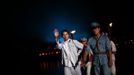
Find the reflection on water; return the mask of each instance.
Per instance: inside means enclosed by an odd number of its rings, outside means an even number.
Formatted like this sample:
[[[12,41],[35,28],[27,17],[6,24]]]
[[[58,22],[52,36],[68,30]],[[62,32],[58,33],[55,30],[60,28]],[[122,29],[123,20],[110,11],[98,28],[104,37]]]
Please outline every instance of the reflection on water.
[[[39,67],[43,75],[63,75],[63,70],[64,70],[62,65],[61,62],[61,54],[60,50],[51,50],[47,51],[39,52],[39,56],[38,54],[39,58]]]
[[[63,75],[63,68],[60,62],[61,61],[51,61],[47,62],[41,62],[40,64],[40,68],[43,74],[48,75]]]

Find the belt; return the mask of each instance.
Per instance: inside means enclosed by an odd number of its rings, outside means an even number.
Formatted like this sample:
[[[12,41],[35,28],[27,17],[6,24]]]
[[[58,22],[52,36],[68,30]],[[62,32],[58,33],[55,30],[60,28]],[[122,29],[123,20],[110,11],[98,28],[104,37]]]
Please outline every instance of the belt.
[[[112,54],[115,54],[117,52],[112,52]]]
[[[107,52],[97,52],[93,53],[98,55],[101,54],[107,54]]]

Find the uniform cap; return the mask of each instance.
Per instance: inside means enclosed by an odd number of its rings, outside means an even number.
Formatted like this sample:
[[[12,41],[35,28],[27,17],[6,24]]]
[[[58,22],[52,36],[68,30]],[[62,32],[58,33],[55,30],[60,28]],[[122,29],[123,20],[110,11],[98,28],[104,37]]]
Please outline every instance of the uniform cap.
[[[92,22],[91,24],[91,28],[101,27],[100,26],[100,24],[96,22]]]

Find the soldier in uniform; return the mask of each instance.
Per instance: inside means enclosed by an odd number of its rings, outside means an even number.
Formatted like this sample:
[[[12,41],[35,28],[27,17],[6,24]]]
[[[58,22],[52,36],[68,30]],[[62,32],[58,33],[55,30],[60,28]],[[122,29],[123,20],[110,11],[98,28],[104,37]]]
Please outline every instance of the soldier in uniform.
[[[93,63],[92,67],[93,65],[95,75],[102,75],[100,74],[107,75],[111,75],[110,70],[110,68],[112,64],[112,59],[111,44],[109,39],[102,31],[101,33],[101,28],[99,23],[95,22],[91,23],[91,29],[93,33],[93,35],[90,39],[89,37],[87,49],[88,51],[92,51],[93,53]]]

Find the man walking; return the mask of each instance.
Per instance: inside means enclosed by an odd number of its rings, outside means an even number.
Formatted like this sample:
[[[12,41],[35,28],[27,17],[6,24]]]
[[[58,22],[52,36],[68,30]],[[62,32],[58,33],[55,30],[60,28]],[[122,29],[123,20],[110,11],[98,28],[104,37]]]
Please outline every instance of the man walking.
[[[110,68],[112,64],[112,60],[111,45],[110,41],[107,36],[108,35],[105,35],[102,31],[101,33],[101,28],[99,23],[95,22],[91,23],[91,29],[93,33],[93,35],[88,41],[87,51],[88,49],[90,52],[90,49],[93,53],[93,63],[92,67],[93,65],[95,75],[101,75],[101,73],[104,75],[110,75],[111,73],[110,74],[110,70],[109,66]]]
[[[80,65],[78,57],[79,57],[80,53],[81,53],[83,48],[83,44],[82,44],[76,40],[70,39],[70,32],[68,30],[64,30],[63,32],[62,30],[62,36],[64,40],[62,43],[59,43],[58,39],[59,33],[57,32],[54,33],[54,35],[58,48],[62,50],[62,59],[64,67],[64,75],[81,75]]]

